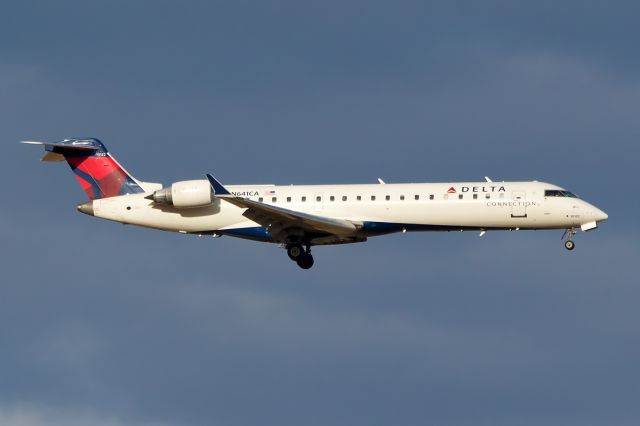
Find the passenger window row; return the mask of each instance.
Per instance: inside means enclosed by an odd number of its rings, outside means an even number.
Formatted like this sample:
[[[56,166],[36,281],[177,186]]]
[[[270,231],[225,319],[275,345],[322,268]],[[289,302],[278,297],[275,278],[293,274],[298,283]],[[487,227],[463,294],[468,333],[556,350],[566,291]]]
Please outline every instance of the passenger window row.
[[[349,200],[347,195],[341,196],[341,201],[345,202]],[[434,200],[435,198],[434,194],[430,194],[427,198],[425,195],[425,199]],[[337,197],[333,196],[329,196],[329,202],[335,202]],[[321,202],[323,197],[319,195],[315,197],[316,202]],[[287,196],[285,201],[289,203],[293,201],[291,196]],[[480,197],[475,192],[472,196],[472,199],[476,200]],[[465,194],[458,194],[458,199],[462,200],[465,198]],[[301,196],[300,201],[304,202],[308,201],[306,196]],[[358,195],[354,198],[358,201],[362,201],[362,195]],[[413,199],[417,201],[421,199],[420,195],[416,194]],[[490,199],[492,194],[486,193],[484,197],[486,199]],[[449,199],[449,194],[444,194],[442,199],[447,200]],[[376,200],[376,195],[371,195],[369,200],[374,201]],[[386,194],[385,199],[387,201],[391,201],[391,196]],[[277,201],[277,197],[271,197],[271,202],[276,203]],[[404,201],[406,196],[400,195],[398,200]],[[264,197],[259,197],[257,202],[264,202]],[[504,193],[500,193],[498,198],[503,199],[504,197]],[[570,196],[568,195],[544,195],[549,196]],[[566,192],[565,190],[560,192]]]

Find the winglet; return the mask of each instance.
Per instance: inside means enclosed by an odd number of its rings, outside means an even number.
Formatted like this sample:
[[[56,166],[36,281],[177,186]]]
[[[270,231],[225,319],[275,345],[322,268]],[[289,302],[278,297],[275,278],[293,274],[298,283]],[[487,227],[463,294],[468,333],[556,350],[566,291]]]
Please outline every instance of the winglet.
[[[213,190],[215,195],[231,195],[231,193],[215,178],[211,175],[210,174],[206,174],[207,178],[208,179]]]

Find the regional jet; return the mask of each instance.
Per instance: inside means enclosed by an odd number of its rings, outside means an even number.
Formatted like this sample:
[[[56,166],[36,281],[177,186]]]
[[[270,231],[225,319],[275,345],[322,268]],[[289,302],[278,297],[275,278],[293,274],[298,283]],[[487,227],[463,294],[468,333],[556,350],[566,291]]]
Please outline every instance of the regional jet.
[[[579,229],[590,232],[609,217],[606,213],[559,186],[538,181],[518,182],[494,182],[487,177],[482,182],[461,182],[386,184],[380,178],[378,184],[318,185],[224,185],[209,173],[204,179],[175,182],[168,186],[137,180],[121,166],[97,138],[70,138],[56,142],[22,141],[28,144],[42,145],[46,152],[42,160],[47,162],[66,161],[90,200],[77,206],[80,212],[103,219],[155,229],[202,236],[225,236],[279,244],[286,249],[288,257],[303,269],[312,268],[314,261],[310,251],[313,246],[366,242],[368,238],[401,232],[428,231],[475,231],[481,236],[490,231],[507,230],[565,230],[563,238],[566,250],[574,250],[573,238]]]

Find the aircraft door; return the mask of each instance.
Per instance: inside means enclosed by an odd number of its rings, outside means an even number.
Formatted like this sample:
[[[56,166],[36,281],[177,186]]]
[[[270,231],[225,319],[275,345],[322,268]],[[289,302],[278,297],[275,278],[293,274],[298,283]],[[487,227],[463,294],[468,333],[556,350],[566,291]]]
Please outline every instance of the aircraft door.
[[[522,191],[512,191],[512,205],[511,218],[527,218],[526,205],[526,192]]]

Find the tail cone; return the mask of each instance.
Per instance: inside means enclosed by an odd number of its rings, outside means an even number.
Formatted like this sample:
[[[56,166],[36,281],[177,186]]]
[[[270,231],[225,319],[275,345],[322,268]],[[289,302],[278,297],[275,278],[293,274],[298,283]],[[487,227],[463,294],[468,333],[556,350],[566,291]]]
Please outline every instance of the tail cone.
[[[84,203],[77,206],[77,210],[85,214],[92,216],[94,216],[93,201],[89,201]]]

